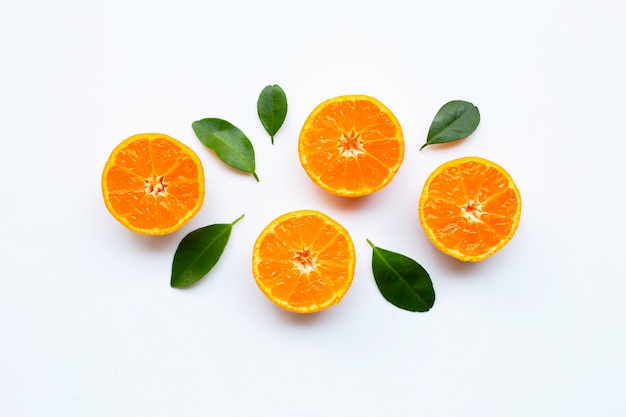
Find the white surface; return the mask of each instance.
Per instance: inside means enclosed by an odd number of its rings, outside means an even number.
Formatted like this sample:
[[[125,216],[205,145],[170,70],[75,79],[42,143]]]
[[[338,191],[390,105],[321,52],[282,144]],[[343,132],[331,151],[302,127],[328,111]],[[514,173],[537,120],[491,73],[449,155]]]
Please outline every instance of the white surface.
[[[626,371],[624,234],[624,97],[626,92],[625,25],[622,2],[534,0],[514,4],[492,0],[431,2],[319,0],[305,4],[292,1],[3,1],[0,7],[0,110],[3,134],[1,164],[0,416],[348,416],[618,416],[626,414]],[[403,165],[391,185],[374,195],[354,201],[333,197],[316,188],[299,166],[296,149],[298,132],[307,114],[325,98],[351,93],[372,94],[392,109],[403,126],[407,148]],[[295,316],[270,305],[255,285],[250,270],[251,247],[260,230],[277,215],[299,208],[319,208],[350,230],[358,255],[355,283],[341,304],[315,316]],[[123,228],[106,211],[100,193],[100,173],[111,149],[130,134],[149,131],[166,132],[197,150],[206,168],[207,196],[201,212],[177,234],[158,238],[135,235]],[[479,155],[503,165],[517,181],[525,206],[517,235],[501,252],[480,264],[463,264],[438,252],[427,240],[417,220],[417,202],[425,177],[442,162],[463,155]],[[433,309],[425,314],[403,312],[384,301],[373,281],[367,237],[379,246],[413,257],[430,272],[438,297]],[[181,237],[199,226],[232,221],[244,212],[219,263],[203,281],[184,291],[169,287],[170,260]],[[223,117],[239,127],[254,141],[260,182],[226,167],[194,137],[190,122],[205,117]],[[455,98],[474,102],[483,116],[475,135],[453,145],[419,150],[437,108]],[[266,84],[279,83],[287,93],[290,111],[273,147],[256,116],[256,96]]]

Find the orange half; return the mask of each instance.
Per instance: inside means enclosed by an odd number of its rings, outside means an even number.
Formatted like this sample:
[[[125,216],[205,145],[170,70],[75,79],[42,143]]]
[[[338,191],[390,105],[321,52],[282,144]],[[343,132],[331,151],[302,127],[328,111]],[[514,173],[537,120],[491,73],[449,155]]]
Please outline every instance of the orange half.
[[[401,127],[395,115],[382,103],[376,99],[365,95],[349,95],[332,98],[323,102],[314,109],[305,121],[299,137],[298,149],[301,165],[312,181],[325,190],[338,196],[357,197],[377,192],[391,181],[399,169],[404,156],[404,141]]]
[[[253,275],[260,290],[275,304],[289,311],[299,313],[313,313],[339,303],[350,287],[353,279],[356,261],[354,245],[346,229],[334,220],[323,213],[313,210],[302,210],[284,214],[274,220],[261,232],[254,245],[252,260]]]
[[[132,231],[149,235],[163,235],[176,231],[191,219],[202,207],[204,196],[204,174],[201,162],[193,150],[177,140],[167,135],[158,133],[147,133],[131,136],[118,145],[112,152],[104,167],[101,181],[102,191],[106,207],[115,219]]]
[[[478,262],[496,253],[512,239],[520,222],[522,204],[520,192],[508,172],[496,163],[477,157],[464,157],[444,163],[432,172],[425,182],[419,202],[419,217],[424,230],[432,243],[443,252],[462,261]]]

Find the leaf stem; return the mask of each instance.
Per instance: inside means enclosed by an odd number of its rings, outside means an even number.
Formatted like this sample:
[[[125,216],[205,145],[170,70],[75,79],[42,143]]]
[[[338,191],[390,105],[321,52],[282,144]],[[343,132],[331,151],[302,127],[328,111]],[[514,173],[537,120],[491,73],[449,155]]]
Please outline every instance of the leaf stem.
[[[241,215],[241,216],[231,223],[231,226],[235,225],[236,223],[244,217],[244,214]]]
[[[373,248],[375,248],[375,246],[367,237],[366,239],[367,243]]]

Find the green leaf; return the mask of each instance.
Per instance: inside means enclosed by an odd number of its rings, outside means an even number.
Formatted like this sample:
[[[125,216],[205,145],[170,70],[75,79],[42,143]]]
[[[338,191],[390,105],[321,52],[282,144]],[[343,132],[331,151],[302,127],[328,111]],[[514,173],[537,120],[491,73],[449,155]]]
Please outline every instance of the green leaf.
[[[281,87],[275,84],[266,86],[262,91],[257,102],[257,107],[258,115],[265,129],[271,137],[272,145],[274,142],[274,136],[282,125],[286,117],[287,111],[287,101],[285,93]]]
[[[244,172],[251,173],[258,182],[259,179],[255,171],[255,155],[252,143],[244,133],[238,128],[227,121],[216,118],[206,118],[192,123],[192,127],[199,140],[206,146],[215,152],[218,157],[225,163],[234,168]]]
[[[216,224],[203,227],[191,232],[182,239],[175,253],[172,265],[171,282],[171,287],[175,288],[188,286],[200,280],[215,266],[222,254],[228,242],[233,227],[243,216],[243,215],[230,224]]]
[[[414,260],[401,254],[377,247],[368,239],[366,240],[373,249],[372,268],[376,283],[383,297],[392,304],[402,309],[415,312],[426,312],[434,305],[435,295],[432,282],[426,270]]]
[[[440,109],[433,120],[428,133],[426,142],[420,149],[420,150],[429,145],[449,142],[465,138],[475,131],[480,121],[480,114],[478,108],[471,103],[460,100],[455,100],[447,103]]]

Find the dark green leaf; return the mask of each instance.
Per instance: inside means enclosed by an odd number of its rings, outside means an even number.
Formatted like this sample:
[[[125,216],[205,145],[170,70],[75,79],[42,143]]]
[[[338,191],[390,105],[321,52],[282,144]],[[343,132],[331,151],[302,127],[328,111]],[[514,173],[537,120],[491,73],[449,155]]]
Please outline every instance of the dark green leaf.
[[[426,312],[434,305],[435,295],[432,282],[426,270],[414,260],[403,255],[374,246],[368,239],[367,241],[373,250],[372,269],[376,283],[383,297],[392,304],[398,307],[409,311]]]
[[[271,137],[272,145],[274,142],[274,136],[282,125],[286,117],[287,111],[287,101],[285,93],[281,87],[277,85],[267,85],[262,91],[257,102],[257,107],[258,115],[265,129]]]
[[[252,144],[245,134],[238,128],[227,121],[216,118],[206,118],[201,120],[193,122],[192,127],[199,140],[206,146],[215,152],[218,157],[224,162],[230,166],[241,171],[251,173],[258,182],[259,180],[255,170],[255,154]]]
[[[447,103],[438,111],[431,125],[427,136],[427,140],[420,150],[429,145],[449,142],[465,138],[475,131],[480,121],[480,114],[478,108],[471,103],[460,100],[455,100]]]
[[[238,222],[243,216],[243,215],[232,223],[228,224],[215,224],[204,227],[191,232],[182,239],[175,253],[172,265],[171,284],[172,287],[186,287],[196,282],[202,278],[215,266],[222,254],[227,244],[234,224]]]

